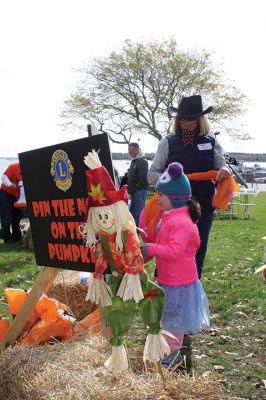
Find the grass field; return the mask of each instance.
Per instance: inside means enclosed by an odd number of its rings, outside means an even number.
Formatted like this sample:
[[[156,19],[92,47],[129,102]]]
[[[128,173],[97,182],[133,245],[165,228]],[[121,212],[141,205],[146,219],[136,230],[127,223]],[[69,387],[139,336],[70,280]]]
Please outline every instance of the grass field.
[[[215,220],[213,227],[202,281],[209,298],[212,317],[212,330],[207,334],[201,334],[194,337],[193,344],[194,349],[193,358],[195,369],[197,374],[215,373],[217,379],[221,380],[227,390],[233,394],[248,399],[266,399],[266,388],[262,381],[266,379],[265,325],[266,309],[266,285],[262,284],[261,274],[254,274],[254,270],[261,265],[261,259],[266,242],[261,238],[266,237],[266,193],[264,192],[257,197],[251,220]]]
[[[214,221],[202,281],[210,301],[212,327],[209,331],[192,337],[192,373],[196,376],[210,377],[220,381],[226,391],[243,399],[250,399],[255,400],[266,399],[265,381],[266,377],[265,358],[265,322],[266,306],[265,293],[266,285],[263,285],[260,274],[254,274],[255,269],[260,265],[263,250],[266,245],[266,240],[261,239],[266,235],[266,193],[260,193],[256,199],[256,204],[253,208],[251,218],[246,220],[240,219],[220,219]],[[30,288],[40,270],[35,264],[34,255],[31,251],[23,249],[20,245],[5,245],[0,242],[0,315],[8,315],[8,308],[5,302],[2,290],[7,287],[19,287],[25,289]],[[152,261],[148,266],[150,271],[155,267]]]

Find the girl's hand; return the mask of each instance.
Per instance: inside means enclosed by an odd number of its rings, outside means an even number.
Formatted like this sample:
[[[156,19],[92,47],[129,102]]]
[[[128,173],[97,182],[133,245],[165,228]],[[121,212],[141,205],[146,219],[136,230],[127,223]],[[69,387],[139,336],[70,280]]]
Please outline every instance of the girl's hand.
[[[228,168],[226,167],[222,167],[218,172],[217,174],[216,181],[217,182],[221,181],[221,180],[230,176],[231,174]]]
[[[140,247],[141,251],[144,261],[144,262],[148,262],[146,261],[150,258],[148,253],[149,243],[145,243],[147,244],[144,244]]]

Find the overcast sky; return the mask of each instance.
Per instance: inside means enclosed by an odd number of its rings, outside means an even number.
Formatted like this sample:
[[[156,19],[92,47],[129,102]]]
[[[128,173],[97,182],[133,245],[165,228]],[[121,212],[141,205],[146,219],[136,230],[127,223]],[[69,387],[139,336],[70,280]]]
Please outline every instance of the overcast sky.
[[[1,0],[0,5],[0,142],[0,156],[16,156],[18,152],[34,149],[86,136],[86,121],[84,121],[84,134],[78,134],[71,131],[65,132],[60,126],[60,114],[64,102],[75,89],[79,77],[74,69],[94,57],[107,55],[113,49],[117,50],[127,38],[142,41],[175,37],[180,48],[185,50],[190,49],[215,51],[214,61],[218,63],[222,62],[226,77],[251,99],[248,111],[237,121],[242,131],[248,133],[255,138],[249,141],[232,143],[224,133],[219,136],[226,151],[266,152],[265,140],[266,132],[264,120],[266,101],[266,56],[265,47],[266,27],[263,1],[229,0],[218,1],[208,0],[166,0],[159,2],[148,0],[103,0],[99,1],[81,0]],[[140,143],[144,150],[151,151],[156,149],[158,142],[141,140]],[[113,146],[113,151],[126,151],[126,146],[119,147]]]

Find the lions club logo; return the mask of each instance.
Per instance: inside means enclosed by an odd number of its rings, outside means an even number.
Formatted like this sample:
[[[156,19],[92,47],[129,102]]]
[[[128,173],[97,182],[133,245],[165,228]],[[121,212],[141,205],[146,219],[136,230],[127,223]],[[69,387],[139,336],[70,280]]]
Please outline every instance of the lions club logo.
[[[59,189],[63,191],[67,191],[71,186],[72,184],[72,176],[74,172],[74,169],[68,156],[66,152],[60,149],[55,151],[52,156],[51,164],[51,168],[50,172],[54,179],[56,185]]]

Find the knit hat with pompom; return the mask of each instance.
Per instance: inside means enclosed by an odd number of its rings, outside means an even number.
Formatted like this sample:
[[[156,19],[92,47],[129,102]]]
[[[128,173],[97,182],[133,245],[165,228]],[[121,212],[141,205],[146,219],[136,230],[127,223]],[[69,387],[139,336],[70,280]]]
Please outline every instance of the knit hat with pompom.
[[[174,208],[178,208],[183,207],[187,205],[187,201],[191,198],[192,195],[190,183],[187,177],[183,171],[183,166],[177,162],[172,162],[168,167],[162,175],[156,185],[156,190],[163,193],[168,196]]]

